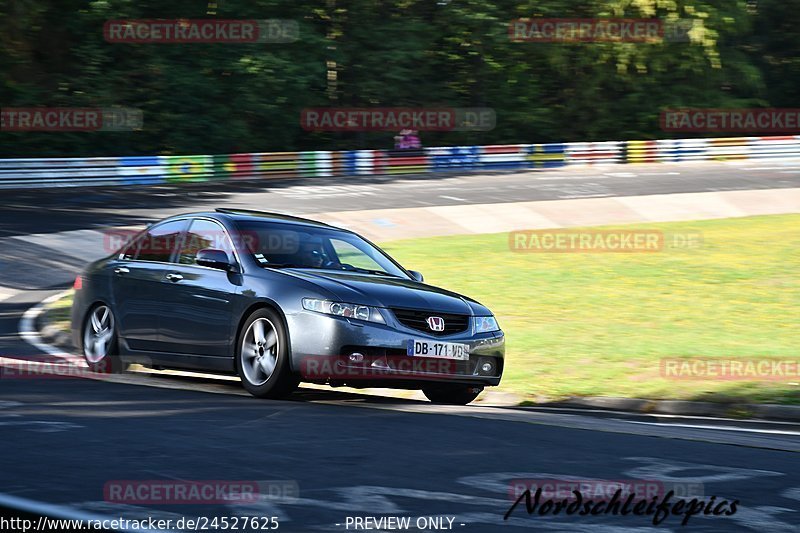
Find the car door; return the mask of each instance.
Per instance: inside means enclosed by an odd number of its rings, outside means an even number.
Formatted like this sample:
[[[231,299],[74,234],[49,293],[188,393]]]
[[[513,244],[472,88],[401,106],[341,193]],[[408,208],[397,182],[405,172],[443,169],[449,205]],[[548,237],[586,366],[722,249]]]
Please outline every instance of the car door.
[[[122,250],[112,266],[113,275],[111,283],[116,317],[121,340],[130,350],[147,351],[160,351],[162,347],[159,340],[158,327],[159,316],[163,313],[163,303],[160,298],[161,283],[170,266],[169,262],[177,246],[179,237],[187,224],[187,220],[174,220],[152,226],[130,245]]]
[[[232,261],[236,258],[231,238],[221,224],[211,219],[194,218],[185,234],[176,257],[162,283],[161,299],[165,309],[159,328],[160,339],[166,350],[173,353],[206,356],[229,357],[233,355],[230,349],[232,339],[233,301],[240,282],[240,275],[219,269],[197,265],[195,259],[198,251],[207,248],[224,250]]]

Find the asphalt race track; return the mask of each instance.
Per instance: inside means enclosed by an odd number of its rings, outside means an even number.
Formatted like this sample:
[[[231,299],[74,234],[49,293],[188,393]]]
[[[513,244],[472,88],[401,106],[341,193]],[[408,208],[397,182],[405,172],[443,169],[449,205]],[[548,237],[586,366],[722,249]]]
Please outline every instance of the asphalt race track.
[[[347,517],[389,515],[454,517],[457,530],[482,532],[524,528],[552,531],[655,531],[649,517],[529,517],[521,506],[504,523],[503,516],[510,506],[509,484],[512,479],[656,480],[700,486],[705,499],[739,499],[741,507],[732,517],[693,517],[685,529],[671,516],[657,528],[662,531],[796,531],[800,478],[800,433],[776,426],[750,427],[752,441],[743,445],[719,443],[738,436],[739,431],[685,429],[686,421],[670,426],[663,437],[647,436],[650,420],[593,418],[581,415],[494,408],[440,408],[434,413],[427,404],[309,391],[298,393],[294,401],[264,402],[241,395],[237,386],[211,393],[79,380],[57,379],[3,384],[0,424],[6,425],[1,463],[6,493],[108,516],[173,518],[207,516],[277,516],[283,531],[344,531]],[[104,502],[104,487],[109,482],[156,480],[228,480],[261,482],[264,486],[289,488],[271,495],[268,489],[254,502],[204,505],[135,505]]]
[[[524,530],[573,532],[719,531],[800,532],[800,426],[791,423],[727,420],[536,408],[514,408],[485,406],[437,407],[427,403],[305,388],[288,401],[256,401],[232,380],[142,374],[104,380],[68,378],[17,379],[0,375],[0,507],[9,496],[37,503],[56,504],[78,516],[172,519],[207,517],[277,517],[280,532],[355,531],[355,518],[410,516],[413,530],[483,532]],[[484,203],[581,197],[800,187],[800,165],[792,162],[750,162],[745,164],[635,165],[485,177],[413,178],[370,178],[347,183],[270,182],[266,191],[252,184],[215,184],[213,192],[195,187],[180,188],[4,191],[0,222],[0,237],[143,223],[177,212],[219,205],[233,198],[259,208],[296,213],[460,203]],[[611,481],[637,480],[690,489],[693,498],[740,501],[732,516],[697,515],[681,526],[682,515],[669,516],[657,526],[651,516],[528,515],[523,503],[504,521],[513,500],[510,490],[512,480]],[[18,292],[0,303],[0,356],[7,359],[51,358],[18,337],[19,321],[26,310],[64,286],[36,259],[42,250],[33,246],[12,263],[0,258],[5,280],[24,264],[43,290]],[[137,480],[185,481],[220,480],[255,484],[260,489],[253,499],[199,504],[142,502],[109,497],[109,487]],[[370,531],[398,531],[385,524],[375,527]],[[47,250],[50,260],[58,262],[57,250]]]

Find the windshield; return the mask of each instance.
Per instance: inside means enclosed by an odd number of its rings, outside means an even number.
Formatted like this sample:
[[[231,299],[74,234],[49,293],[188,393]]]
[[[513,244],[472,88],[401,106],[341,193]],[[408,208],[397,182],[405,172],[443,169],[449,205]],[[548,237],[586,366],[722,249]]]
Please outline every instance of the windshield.
[[[254,220],[236,221],[243,246],[263,267],[288,268],[307,268],[356,272],[369,274],[400,277],[404,279],[410,279],[406,273],[382,251],[357,235],[332,228],[297,225]]]

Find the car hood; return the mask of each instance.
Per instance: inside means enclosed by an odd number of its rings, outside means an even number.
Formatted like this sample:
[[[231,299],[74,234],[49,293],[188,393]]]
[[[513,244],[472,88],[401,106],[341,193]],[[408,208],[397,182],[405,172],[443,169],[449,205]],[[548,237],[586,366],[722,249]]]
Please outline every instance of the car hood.
[[[373,275],[304,269],[292,269],[291,274],[311,282],[333,294],[335,298],[343,302],[389,308],[393,307],[437,311],[445,313],[464,314],[488,314],[488,310],[481,305],[458,294],[447,290],[411,280]]]

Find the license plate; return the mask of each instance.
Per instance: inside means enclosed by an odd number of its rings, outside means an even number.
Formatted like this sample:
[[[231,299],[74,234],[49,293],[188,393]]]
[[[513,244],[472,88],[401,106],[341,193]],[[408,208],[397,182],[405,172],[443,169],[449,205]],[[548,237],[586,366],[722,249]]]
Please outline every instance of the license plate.
[[[411,356],[460,360],[469,360],[469,345],[456,343],[440,342],[425,340],[409,339],[407,346],[407,355]]]

